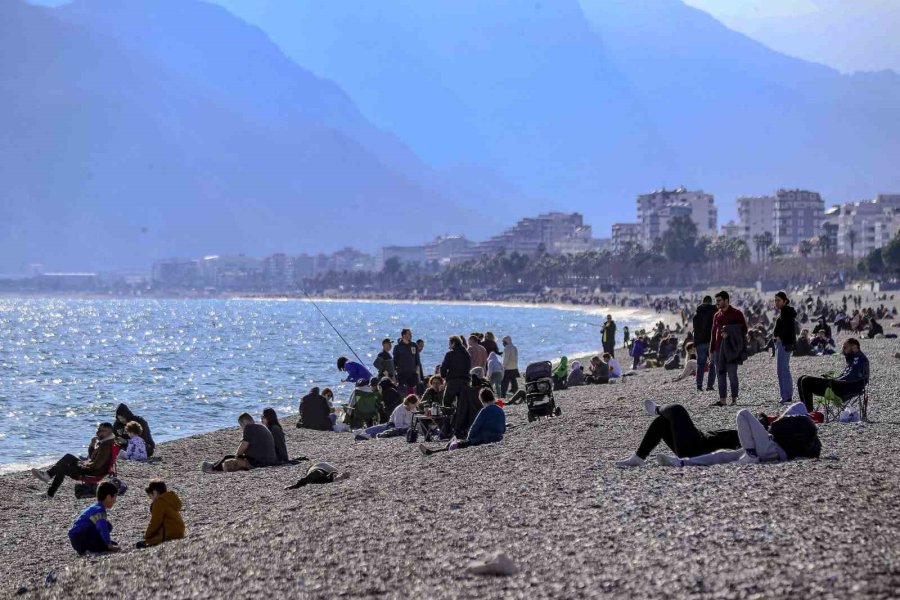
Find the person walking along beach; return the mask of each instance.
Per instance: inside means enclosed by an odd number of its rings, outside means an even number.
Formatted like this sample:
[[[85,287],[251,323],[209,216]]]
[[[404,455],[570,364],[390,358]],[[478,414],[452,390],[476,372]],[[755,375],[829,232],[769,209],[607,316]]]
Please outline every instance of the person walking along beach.
[[[774,304],[778,314],[775,323],[773,335],[776,357],[776,367],[782,405],[791,403],[793,395],[793,381],[790,371],[790,359],[796,340],[796,321],[797,315],[784,291],[780,291],[775,294]]]
[[[710,355],[709,351],[712,334],[713,322],[716,310],[712,302],[712,297],[706,295],[703,299],[701,304],[697,307],[692,321],[693,329],[693,340],[697,356],[696,386],[699,391],[703,391],[703,381]],[[716,376],[716,370],[713,365],[709,365],[706,391],[712,391]]]
[[[711,348],[714,358],[710,368],[718,368],[718,380],[719,401],[712,405],[717,406],[726,406],[728,387],[731,387],[731,405],[736,404],[739,393],[738,366],[742,361],[740,357],[744,348],[748,327],[743,313],[730,305],[730,298],[728,292],[723,290],[716,294],[715,298],[718,309],[713,319]]]
[[[501,385],[501,399],[505,400],[508,392],[517,393],[519,389],[518,382],[518,378],[520,375],[518,368],[518,349],[512,342],[511,337],[507,335],[501,340],[504,348],[503,359],[504,376]]]

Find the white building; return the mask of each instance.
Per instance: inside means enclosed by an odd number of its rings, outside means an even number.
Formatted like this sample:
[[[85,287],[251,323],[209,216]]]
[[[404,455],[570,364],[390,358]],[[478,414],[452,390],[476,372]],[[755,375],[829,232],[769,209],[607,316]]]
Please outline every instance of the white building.
[[[627,247],[632,244],[641,245],[641,235],[642,225],[639,223],[613,223],[611,230],[611,250],[613,254],[622,254]]]
[[[484,254],[493,255],[503,250],[508,254],[515,252],[522,254],[532,255],[536,253],[542,248],[549,253],[558,253],[557,243],[569,240],[580,231],[584,230],[583,216],[578,213],[567,213],[553,212],[534,217],[522,219],[514,226],[503,233],[478,244],[473,248],[471,254],[476,257]]]
[[[474,243],[463,236],[459,235],[451,236],[440,236],[436,238],[431,242],[425,245],[425,258],[427,262],[436,262],[442,266],[447,265],[464,260],[468,255]]]
[[[737,223],[735,223],[732,219],[722,226],[721,230],[721,234],[723,237],[730,238],[744,239],[743,227]]]
[[[891,241],[900,230],[900,195],[880,194],[873,200],[846,204],[840,207],[840,213],[837,218],[837,253],[861,258],[874,250],[882,247]]]
[[[824,218],[824,202],[819,193],[805,190],[787,190],[781,189],[776,192],[773,212],[775,245],[786,253],[794,252],[802,241],[820,235]]]
[[[752,250],[755,246],[753,241],[754,237],[768,232],[772,234],[774,240],[775,231],[774,220],[776,196],[743,196],[736,199],[737,207],[741,231],[741,237]],[[753,257],[757,259],[754,252]]]
[[[641,226],[640,243],[646,248],[652,247],[655,241],[661,237],[668,227],[669,221],[676,216],[689,216],[696,225],[699,237],[717,235],[717,211],[712,194],[706,194],[702,190],[688,191],[683,186],[673,190],[657,190],[648,194],[639,195],[637,199],[637,219]]]

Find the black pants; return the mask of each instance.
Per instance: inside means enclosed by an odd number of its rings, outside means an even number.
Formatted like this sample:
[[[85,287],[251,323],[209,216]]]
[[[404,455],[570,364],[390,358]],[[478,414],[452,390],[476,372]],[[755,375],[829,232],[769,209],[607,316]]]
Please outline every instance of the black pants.
[[[333,482],[337,473],[326,471],[322,469],[315,468],[310,471],[302,478],[290,487],[294,489],[311,484],[321,484]]]
[[[636,453],[640,458],[645,459],[662,440],[680,458],[692,457],[727,448],[735,449],[740,445],[736,430],[722,430],[706,433],[699,431],[694,424],[685,408],[679,404],[670,404],[659,407],[659,415],[651,423]]]
[[[444,393],[442,402],[442,406],[448,408],[453,408],[457,406],[461,397],[463,397],[469,387],[469,378],[465,379],[454,379],[448,380]]]
[[[67,476],[74,479],[78,479],[88,474],[83,467],[80,466],[79,459],[75,456],[70,454],[66,454],[54,465],[48,469],[47,473],[53,478],[47,495],[53,497]]]
[[[405,395],[408,394],[415,393],[415,389],[419,382],[418,372],[398,372],[398,381],[401,393]]]
[[[516,393],[519,388],[517,379],[521,373],[516,369],[506,369],[501,383],[501,397],[505,399],[508,392]]]
[[[604,345],[604,349],[603,347],[605,353],[609,353],[611,357],[615,358],[615,344],[613,343],[608,345]]]
[[[609,381],[609,377],[593,376],[587,376],[585,380],[585,384],[607,384]]]
[[[236,458],[236,455],[227,455],[223,457],[218,462],[213,465],[212,470],[215,471],[223,471],[223,463],[227,460]]]
[[[93,552],[98,553],[107,551],[108,547],[95,527],[91,527],[74,535],[69,536],[70,542],[72,546],[79,555],[83,555],[87,552]]]
[[[811,412],[814,410],[813,401],[813,396],[824,396],[826,390],[830,387],[836,395],[843,398],[851,395],[860,393],[865,387],[865,381],[845,382],[827,378],[807,376],[801,376],[797,383],[800,400],[805,404],[807,411]]]

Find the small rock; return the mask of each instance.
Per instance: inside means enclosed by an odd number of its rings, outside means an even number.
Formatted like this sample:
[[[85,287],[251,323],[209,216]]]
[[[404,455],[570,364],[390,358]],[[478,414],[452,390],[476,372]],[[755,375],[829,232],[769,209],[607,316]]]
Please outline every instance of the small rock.
[[[509,576],[513,575],[519,572],[518,568],[515,564],[506,554],[502,552],[485,561],[479,561],[471,564],[467,569],[470,573],[478,575]]]

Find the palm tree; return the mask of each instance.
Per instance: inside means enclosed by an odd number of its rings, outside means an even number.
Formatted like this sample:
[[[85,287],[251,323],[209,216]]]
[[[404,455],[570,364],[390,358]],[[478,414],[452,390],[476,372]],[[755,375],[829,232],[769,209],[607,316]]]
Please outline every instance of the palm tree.
[[[813,250],[813,243],[807,239],[803,239],[799,244],[799,251],[801,255],[805,258],[809,257]]]

